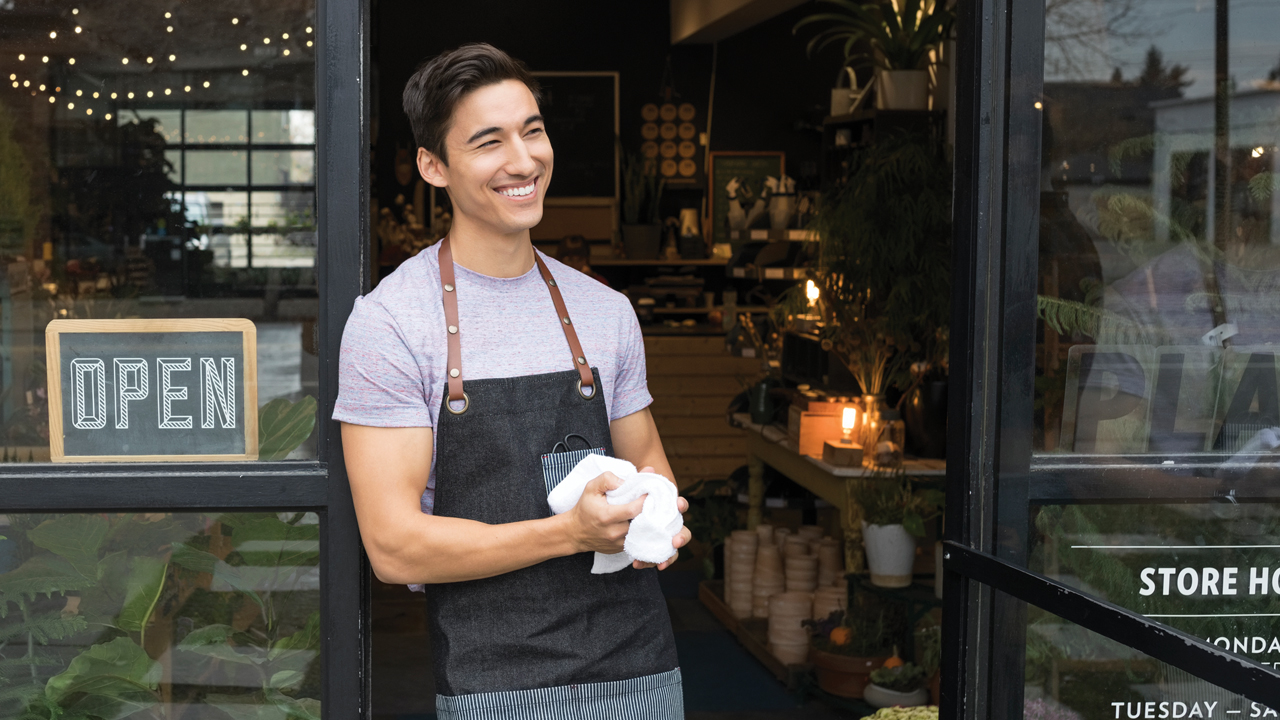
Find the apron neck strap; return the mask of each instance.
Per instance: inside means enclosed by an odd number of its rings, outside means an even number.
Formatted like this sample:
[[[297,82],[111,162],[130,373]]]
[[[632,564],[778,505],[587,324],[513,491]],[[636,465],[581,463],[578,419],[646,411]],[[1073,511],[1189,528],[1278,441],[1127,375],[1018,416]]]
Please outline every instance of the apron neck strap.
[[[465,402],[462,376],[459,317],[455,275],[449,237],[445,236],[440,242],[439,261],[443,303],[447,327],[447,351],[448,402]],[[558,286],[551,272],[535,249],[534,256],[539,273],[547,285],[563,331],[573,356],[573,364],[579,375],[580,385],[579,392],[585,397],[594,397],[594,379]]]

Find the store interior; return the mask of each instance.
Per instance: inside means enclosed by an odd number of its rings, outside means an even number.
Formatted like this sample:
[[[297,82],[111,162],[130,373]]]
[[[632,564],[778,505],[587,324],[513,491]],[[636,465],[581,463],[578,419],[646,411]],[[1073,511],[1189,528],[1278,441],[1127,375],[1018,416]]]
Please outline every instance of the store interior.
[[[526,62],[541,84],[556,166],[541,225],[531,231],[536,247],[629,296],[644,333],[653,414],[679,485],[694,506],[687,519],[696,539],[661,577],[677,639],[689,718],[858,718],[875,711],[863,695],[870,671],[907,664],[902,686],[920,704],[936,703],[940,608],[934,551],[940,528],[937,497],[945,467],[945,349],[927,339],[945,326],[949,271],[948,69],[936,64],[919,109],[879,108],[870,67],[847,72],[843,43],[807,50],[824,25],[801,22],[824,8],[793,0],[728,3],[558,3],[553,13],[541,4],[501,3],[483,14],[470,7],[379,0],[373,5],[372,272],[375,282],[448,231],[449,201],[418,178],[409,123],[399,93],[419,62],[463,43],[485,41]],[[928,271],[913,270],[889,248],[864,248],[917,294],[912,311],[934,327],[885,324],[926,338],[896,354],[893,383],[885,382],[875,412],[891,450],[875,472],[874,440],[839,444],[872,426],[842,427],[846,407],[863,414],[860,383],[832,345],[831,307],[813,297],[841,291],[811,282],[823,249],[817,239],[819,197],[844,185],[879,139],[883,148],[914,148],[927,169],[882,192],[903,193],[916,183],[937,214],[899,237],[927,236],[918,249]],[[373,596],[373,713],[384,720],[434,717],[424,596],[376,581]],[[900,577],[890,580],[868,574],[847,510],[844,476],[883,473],[908,495],[919,526]],[[809,645],[832,650],[829,669],[814,667]],[[735,567],[739,568],[737,605],[725,598]],[[736,556],[725,544],[736,529],[740,538]],[[847,451],[865,445],[865,467]],[[837,455],[823,462],[823,445],[835,443]],[[753,449],[753,436],[773,449]],[[859,564],[846,580],[846,563]]]

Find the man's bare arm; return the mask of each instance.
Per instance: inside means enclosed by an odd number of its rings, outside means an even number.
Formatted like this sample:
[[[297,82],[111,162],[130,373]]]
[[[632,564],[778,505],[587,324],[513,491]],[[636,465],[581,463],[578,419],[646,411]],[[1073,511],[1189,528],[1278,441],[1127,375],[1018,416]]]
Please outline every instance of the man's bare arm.
[[[548,559],[586,551],[621,552],[629,520],[639,513],[643,499],[621,506],[608,506],[603,493],[622,483],[610,473],[590,482],[577,506],[569,512],[549,518],[495,525],[463,519],[431,516],[420,512],[420,498],[428,482],[434,437],[431,428],[378,428],[342,423],[343,449],[362,539],[376,576],[384,582],[400,584],[456,582],[495,576],[537,564]]]
[[[610,433],[615,455],[630,462],[638,468],[650,470],[666,477],[677,485],[655,424],[649,409],[645,409],[610,422]],[[683,527],[680,534],[673,538],[673,553],[691,540],[691,532]],[[681,513],[688,511],[688,502],[683,498],[678,498],[677,507]],[[673,554],[672,558],[657,566],[659,570],[666,569],[677,557]],[[652,564],[635,561],[632,566],[637,568],[652,567]]]

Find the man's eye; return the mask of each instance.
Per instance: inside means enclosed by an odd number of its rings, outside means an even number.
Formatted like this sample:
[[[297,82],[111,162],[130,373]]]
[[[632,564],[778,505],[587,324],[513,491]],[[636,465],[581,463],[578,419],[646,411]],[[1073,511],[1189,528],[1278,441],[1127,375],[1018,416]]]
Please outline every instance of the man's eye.
[[[539,134],[543,132],[543,128],[533,128],[528,132],[528,136],[529,135]]]
[[[485,142],[478,146],[478,148],[483,148],[490,145],[494,144],[498,141],[494,140],[490,140],[490,141]]]

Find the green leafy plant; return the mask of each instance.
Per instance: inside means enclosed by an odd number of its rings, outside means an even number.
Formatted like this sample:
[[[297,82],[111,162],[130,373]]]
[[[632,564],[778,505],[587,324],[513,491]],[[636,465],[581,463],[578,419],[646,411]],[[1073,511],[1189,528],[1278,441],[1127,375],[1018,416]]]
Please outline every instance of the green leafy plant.
[[[298,447],[310,436],[315,426],[316,408],[316,400],[309,395],[294,403],[284,398],[276,398],[259,409],[259,460],[281,460]]]
[[[800,20],[793,28],[793,34],[803,27],[815,23],[835,23],[821,31],[809,41],[805,49],[810,54],[842,41],[846,64],[856,67],[875,67],[886,70],[925,70],[931,62],[930,52],[948,37],[955,16],[943,0],[899,0],[900,9],[890,0],[859,1],[853,0],[820,0],[836,7],[836,11],[813,14]]]
[[[854,491],[854,497],[863,509],[865,522],[882,526],[900,524],[911,534],[922,538],[925,534],[925,522],[940,515],[945,497],[942,491],[934,489],[917,490],[914,486],[911,478],[902,476],[899,480],[870,478]]]
[[[874,612],[865,607],[856,607],[849,613],[835,610],[830,617],[820,621],[801,621],[813,633],[812,646],[821,651],[855,657],[872,657],[888,655],[892,645],[892,639],[897,631],[893,621],[885,611]],[[830,640],[831,631],[837,627],[850,628],[849,642],[837,644]]]
[[[623,222],[627,224],[655,224],[659,222],[660,199],[665,187],[665,181],[649,168],[643,159],[634,155],[628,155],[623,170]]]
[[[871,682],[886,689],[901,692],[910,692],[922,687],[928,676],[924,669],[909,661],[899,666],[890,668],[883,667],[869,673]]]
[[[920,361],[928,368],[946,367],[948,348],[947,328],[950,314],[951,166],[942,142],[932,137],[898,134],[855,151],[850,161],[852,173],[844,183],[825,192],[810,227],[820,237],[820,258],[809,274],[819,289],[819,309],[825,320],[821,336],[859,383],[864,394],[882,394],[889,383],[904,389],[913,382],[908,367]],[[808,305],[804,286],[797,285],[780,298],[777,313],[784,316],[799,304]]]

